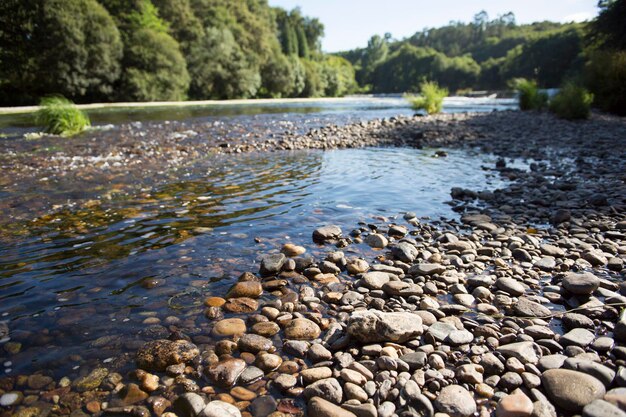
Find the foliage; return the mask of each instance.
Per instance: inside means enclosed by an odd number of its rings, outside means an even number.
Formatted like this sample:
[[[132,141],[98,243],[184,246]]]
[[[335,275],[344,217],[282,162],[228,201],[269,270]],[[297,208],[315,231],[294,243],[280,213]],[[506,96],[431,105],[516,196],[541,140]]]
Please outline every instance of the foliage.
[[[361,86],[370,85],[373,92],[384,93],[417,91],[419,83],[427,79],[435,81],[451,90],[476,89],[505,89],[507,80],[519,77],[536,79],[541,87],[553,87],[561,84],[564,78],[576,75],[583,67],[583,26],[579,24],[565,24],[546,22],[518,25],[513,14],[509,13],[490,20],[486,12],[479,12],[470,23],[454,22],[439,28],[427,28],[404,40],[394,41],[387,37],[372,37],[367,47],[344,52],[338,54],[349,60],[357,70],[357,80]]]
[[[573,27],[552,32],[514,48],[508,52],[500,71],[503,79],[509,79],[517,77],[535,79],[541,87],[551,87],[558,86],[564,78],[572,76],[580,71],[583,63],[581,55],[583,34],[579,27]]]
[[[513,87],[517,90],[519,97],[519,103],[520,109],[524,111],[533,110],[541,110],[545,108],[548,102],[548,95],[544,92],[540,91],[537,85],[536,81],[521,78],[513,81]]]
[[[601,48],[606,49],[626,50],[626,0],[602,0],[598,2],[601,9],[599,16],[591,23],[589,37],[591,41]]]
[[[70,136],[81,132],[91,125],[88,116],[81,111],[70,101],[62,97],[56,97],[48,97],[41,100],[40,104],[41,108],[37,111],[36,116],[37,123],[44,126],[48,133],[66,136]]]
[[[320,42],[324,28],[318,19],[303,16],[299,9],[288,11],[270,7],[265,0],[1,0],[0,5],[0,105],[35,104],[44,95],[61,94],[77,102],[116,100],[180,100],[189,97],[196,99],[223,99],[268,96],[275,97],[341,95],[357,90],[354,70],[349,62],[322,54]]]
[[[244,53],[229,29],[207,28],[206,33],[201,42],[195,46],[196,50],[192,51],[191,72],[190,97],[197,99],[212,99],[247,98],[255,95],[261,84],[261,78],[258,70],[249,63]]]
[[[180,51],[178,43],[166,33],[147,28],[140,28],[130,34],[129,42],[125,51],[124,62],[124,73],[121,84],[122,88],[120,98],[124,100],[141,101],[157,101],[184,100],[189,84],[189,77],[184,59]]]
[[[593,101],[593,95],[583,87],[571,82],[567,82],[560,90],[550,101],[549,107],[551,111],[555,113],[558,117],[570,120],[585,119],[589,117],[591,105]]]
[[[58,93],[77,100],[109,97],[114,81],[119,77],[122,48],[119,32],[112,18],[103,7],[94,0],[3,0],[0,5],[0,103],[7,105],[35,103],[40,96],[51,93]]]
[[[420,95],[416,97],[412,96],[408,96],[414,110],[424,110],[429,114],[441,113],[443,106],[443,100],[448,94],[448,90],[440,87],[436,82],[423,82],[420,86]]]
[[[594,95],[595,100],[594,103],[602,110],[626,116],[626,51],[596,51],[591,54],[589,62],[586,65],[584,74],[585,84]]]
[[[355,74],[354,69],[350,63],[344,58],[338,56],[328,55],[322,63],[322,76],[324,79],[325,88],[324,89],[324,95],[332,97],[343,96],[356,90],[357,86],[355,79]]]

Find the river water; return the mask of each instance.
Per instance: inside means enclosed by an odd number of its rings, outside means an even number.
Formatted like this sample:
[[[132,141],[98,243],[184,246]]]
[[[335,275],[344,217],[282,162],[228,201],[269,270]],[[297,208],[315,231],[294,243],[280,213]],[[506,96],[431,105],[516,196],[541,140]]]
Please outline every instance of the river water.
[[[456,217],[448,204],[451,186],[493,190],[504,183],[492,170],[496,158],[468,151],[449,150],[446,158],[435,158],[435,150],[371,148],[328,151],[306,151],[209,157],[185,167],[164,183],[150,185],[130,196],[98,205],[66,210],[23,228],[23,233],[0,240],[0,321],[7,322],[10,332],[0,340],[0,372],[13,375],[41,371],[56,377],[67,376],[102,365],[124,370],[140,342],[168,334],[167,328],[181,327],[191,336],[206,335],[208,323],[200,304],[207,295],[223,296],[239,274],[246,271],[257,272],[260,255],[277,252],[286,241],[305,246],[312,256],[329,250],[312,244],[311,231],[320,225],[337,224],[347,233],[362,224],[384,221],[403,222],[402,213],[412,211],[425,221]],[[386,99],[385,105],[374,100],[366,106],[320,104],[317,111],[306,110],[308,120],[345,122],[351,120],[413,113],[396,99]],[[464,109],[490,111],[511,107],[509,102],[484,103],[460,100]],[[261,113],[265,119],[302,120],[298,108],[282,109],[278,112]],[[191,118],[235,118],[240,122],[258,115],[195,115]],[[373,255],[365,245],[352,245],[346,249],[348,255]],[[447,111],[462,109],[449,101]]]

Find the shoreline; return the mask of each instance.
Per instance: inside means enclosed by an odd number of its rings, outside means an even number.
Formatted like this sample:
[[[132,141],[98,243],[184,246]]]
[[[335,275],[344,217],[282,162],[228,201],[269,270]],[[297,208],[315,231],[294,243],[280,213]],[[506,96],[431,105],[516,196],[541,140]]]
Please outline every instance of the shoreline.
[[[126,358],[126,366],[136,360],[137,369],[121,375],[114,364],[104,364],[68,381],[43,378],[1,378],[0,395],[6,405],[0,415],[63,415],[77,410],[93,415],[154,415],[163,417],[301,415],[306,408],[310,416],[385,417],[394,415],[433,416],[436,412],[459,416],[488,415],[496,410],[499,416],[552,416],[572,412],[594,417],[619,412],[626,399],[626,317],[616,308],[626,302],[626,287],[622,285],[626,255],[626,134],[626,119],[595,114],[590,122],[565,122],[546,114],[504,112],[396,119],[341,126],[330,126],[300,135],[256,141],[239,138],[222,147],[220,138],[202,146],[202,152],[234,153],[297,149],[333,149],[362,146],[473,147],[502,156],[495,169],[511,182],[504,188],[490,192],[452,188],[453,208],[462,219],[422,223],[413,212],[396,219],[372,219],[371,226],[355,224],[352,232],[331,226],[315,229],[307,242],[287,242],[262,254],[262,263],[241,276],[228,293],[205,298],[204,310],[190,322],[174,321],[160,331],[160,337],[141,337],[136,357]],[[506,159],[517,157],[535,159],[529,172],[508,168]],[[354,258],[350,246],[378,248],[376,257]],[[315,260],[306,255],[316,249],[326,253]],[[187,145],[191,150],[203,134],[199,131]],[[180,123],[171,132],[191,127]]]
[[[366,97],[371,97],[371,95],[357,96],[309,98],[279,98],[237,99],[221,100],[170,101],[142,102],[89,103],[87,104],[75,104],[81,110],[110,109],[153,108],[166,108],[216,106],[214,107],[242,105],[291,104],[317,102],[330,103],[335,102],[356,101]],[[40,106],[34,105],[32,106],[0,107],[0,115],[24,114],[33,113],[40,109]]]

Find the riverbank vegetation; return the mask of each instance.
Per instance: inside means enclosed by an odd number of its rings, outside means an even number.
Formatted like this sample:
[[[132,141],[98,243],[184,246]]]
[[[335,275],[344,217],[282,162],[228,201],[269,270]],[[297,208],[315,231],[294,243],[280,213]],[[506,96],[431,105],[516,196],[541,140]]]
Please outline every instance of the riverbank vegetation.
[[[355,91],[357,86],[352,65],[343,58],[322,53],[320,42],[324,28],[318,19],[305,17],[296,9],[290,12],[269,6],[266,0],[235,1],[216,0],[36,0],[25,2],[18,0],[7,0],[0,3],[0,105],[17,105],[36,104],[42,96],[53,94],[62,95],[76,102],[113,101],[169,101],[191,99],[224,99],[262,97],[306,97],[339,96]]]
[[[47,133],[69,136],[79,133],[83,131],[90,126],[90,121],[87,115],[76,107],[73,103],[66,99],[61,97],[45,97],[40,103],[40,108],[36,114],[36,120],[38,124],[44,126]]]
[[[443,108],[443,100],[448,94],[448,90],[440,87],[436,82],[425,82],[420,85],[420,92],[419,96],[407,96],[414,110],[423,110],[430,114],[436,114],[441,112]]]
[[[622,114],[626,111],[626,37],[623,22],[626,17],[626,0],[600,0],[600,15],[590,23],[568,23],[540,22],[519,25],[511,12],[491,19],[485,11],[476,14],[470,23],[454,22],[439,28],[426,28],[405,39],[395,41],[390,34],[372,36],[366,47],[333,54],[324,53],[320,47],[325,28],[318,19],[304,16],[298,8],[290,11],[269,6],[266,0],[229,1],[218,0],[6,0],[0,3],[0,106],[35,104],[46,95],[62,95],[76,102],[142,101],[341,96],[356,92],[387,93],[417,93],[424,81],[432,81],[454,93],[470,90],[505,90],[512,79],[523,78],[536,82],[538,88],[555,88],[572,79],[580,79],[596,98],[595,102],[601,109]]]

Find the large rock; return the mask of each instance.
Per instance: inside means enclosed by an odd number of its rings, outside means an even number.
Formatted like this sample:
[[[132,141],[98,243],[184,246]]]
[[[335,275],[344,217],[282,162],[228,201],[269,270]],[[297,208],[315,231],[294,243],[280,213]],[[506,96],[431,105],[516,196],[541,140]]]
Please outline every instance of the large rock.
[[[327,225],[329,226],[324,226],[314,230],[312,236],[314,242],[319,243],[324,243],[325,241],[338,239],[342,236],[342,231],[340,227],[335,225]]]
[[[277,254],[273,254],[265,256],[261,259],[260,269],[259,273],[263,276],[269,276],[274,275],[280,272],[286,260],[286,256],[281,253]]]
[[[458,385],[450,385],[443,388],[434,402],[435,408],[439,411],[447,414],[451,417],[468,417],[473,415],[476,411],[476,404],[473,397],[468,390]]]
[[[215,325],[212,330],[212,334],[215,336],[227,336],[240,335],[245,333],[247,331],[245,322],[241,319],[237,318],[229,318],[218,321]]]
[[[603,397],[605,393],[605,386],[597,379],[584,373],[576,371],[564,369],[552,369],[543,373],[541,378],[543,387],[549,399],[556,405],[568,411],[576,412],[580,412],[584,406],[595,400]]]
[[[306,399],[310,399],[314,397],[319,397],[335,404],[340,404],[343,397],[343,390],[336,378],[328,378],[314,382],[306,387],[303,392],[303,394]]]
[[[285,328],[285,335],[287,339],[304,340],[312,340],[317,338],[320,336],[321,330],[317,324],[310,320],[303,318],[297,318],[290,321]]]
[[[241,413],[239,409],[233,405],[226,402],[215,400],[217,401],[211,401],[204,409],[200,415],[200,417],[241,417]]]
[[[565,289],[571,293],[577,295],[590,295],[600,286],[600,279],[591,273],[567,273],[562,282]]]
[[[626,309],[624,310],[623,310],[619,317],[619,319],[616,324],[614,330],[614,338],[618,341],[622,342],[626,342]]]
[[[419,263],[421,264],[416,264],[411,267],[408,272],[410,275],[427,276],[438,274],[442,274],[446,269],[446,267],[440,264],[430,263]]]
[[[309,416],[322,417],[356,417],[355,414],[340,407],[322,398],[318,397],[312,397],[308,403],[307,411]]]
[[[244,360],[237,358],[229,358],[212,365],[208,368],[205,368],[205,373],[213,383],[222,387],[228,388],[235,384],[246,367],[246,363]]]
[[[229,290],[225,298],[236,298],[240,297],[257,298],[261,295],[263,291],[261,283],[257,281],[241,281],[234,284]]]
[[[530,300],[524,297],[519,298],[517,303],[514,304],[513,309],[515,315],[522,317],[533,317],[531,318],[539,317],[539,318],[548,316],[552,313],[548,308],[540,304]]]
[[[363,343],[388,342],[404,343],[409,340],[420,336],[423,332],[422,320],[418,315],[408,312],[381,312],[377,310],[355,311],[349,319],[348,328],[348,333],[357,340]]]
[[[369,289],[374,290],[378,290],[382,289],[384,285],[390,281],[389,273],[381,272],[366,272],[362,277],[360,281],[361,285]]]
[[[583,410],[582,417],[626,417],[626,412],[622,410],[618,407],[611,403],[603,400],[596,400],[591,403],[585,406]]]
[[[148,370],[163,371],[169,366],[189,362],[196,358],[199,354],[199,350],[193,343],[183,340],[172,341],[164,339],[151,341],[143,345],[137,353],[137,364],[139,368]]]
[[[407,242],[399,242],[396,246],[392,247],[391,251],[394,257],[399,260],[406,263],[412,263],[418,257],[418,252],[417,248],[413,245]]]
[[[522,296],[525,292],[525,288],[523,284],[515,279],[506,277],[503,277],[498,279],[495,283],[496,287],[501,290],[513,296]]]
[[[503,345],[497,348],[497,351],[501,353],[505,358],[513,357],[519,360],[520,362],[525,363],[537,364],[542,355],[542,350],[536,343],[529,341],[525,341],[521,342],[517,342]]]

